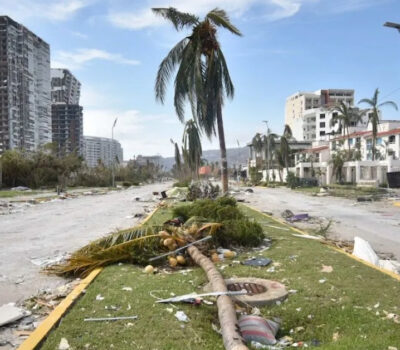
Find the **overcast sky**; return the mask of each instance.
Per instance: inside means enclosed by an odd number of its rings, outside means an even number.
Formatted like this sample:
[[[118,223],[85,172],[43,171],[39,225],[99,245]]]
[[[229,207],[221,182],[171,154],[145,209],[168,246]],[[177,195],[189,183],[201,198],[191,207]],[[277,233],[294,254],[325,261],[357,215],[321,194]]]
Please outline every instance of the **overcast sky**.
[[[158,65],[175,43],[187,33],[176,33],[171,25],[151,14],[150,7],[173,6],[181,10],[192,12],[200,16],[217,6],[226,10],[234,23],[244,33],[243,38],[222,32],[219,36],[236,89],[235,100],[227,102],[224,111],[226,139],[228,147],[237,147],[237,141],[243,147],[256,132],[265,131],[261,120],[269,120],[274,132],[279,133],[283,130],[285,97],[299,90],[316,90],[322,88],[355,88],[356,100],[372,96],[375,87],[380,87],[382,97],[393,100],[400,104],[400,32],[382,26],[385,21],[400,22],[400,0],[156,0],[0,0],[0,12],[25,25],[51,45],[52,67],[69,68],[82,84],[81,104],[84,108],[84,135],[110,137],[113,120],[117,115],[119,119],[114,135],[123,145],[125,160],[139,154],[150,155],[155,154],[172,155],[173,149],[170,140],[181,141],[183,127],[173,111],[172,84],[164,106],[154,101],[154,82]],[[385,119],[400,119],[400,113],[389,109],[383,110]],[[218,141],[204,139],[204,149],[218,148]]]

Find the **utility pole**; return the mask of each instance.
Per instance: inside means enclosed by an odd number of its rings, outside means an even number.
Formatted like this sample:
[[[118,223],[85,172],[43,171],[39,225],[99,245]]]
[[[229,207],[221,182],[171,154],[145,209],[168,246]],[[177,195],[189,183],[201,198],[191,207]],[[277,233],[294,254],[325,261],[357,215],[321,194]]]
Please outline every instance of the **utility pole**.
[[[118,118],[119,117],[116,117],[113,124],[112,129],[112,137],[111,150],[111,154],[112,164],[111,162],[112,170],[112,186],[114,189],[115,185],[115,167],[114,142],[114,128],[116,125]]]

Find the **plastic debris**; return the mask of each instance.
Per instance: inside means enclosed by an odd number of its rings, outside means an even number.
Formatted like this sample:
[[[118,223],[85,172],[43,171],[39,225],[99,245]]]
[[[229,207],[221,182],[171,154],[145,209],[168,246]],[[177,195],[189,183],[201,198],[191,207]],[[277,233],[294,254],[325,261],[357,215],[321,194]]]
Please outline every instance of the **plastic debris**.
[[[290,222],[307,221],[309,219],[309,215],[306,213],[302,213],[304,214],[300,214],[294,215],[290,217],[289,217],[285,219]]]
[[[130,287],[123,287],[122,290],[125,291],[132,291],[132,288]]]
[[[85,318],[84,321],[87,322],[105,321],[110,321],[127,320],[133,320],[138,318],[138,316],[124,316],[120,317],[113,317],[95,318]]]
[[[66,338],[62,338],[58,347],[58,350],[66,350],[70,349],[70,346]]]
[[[294,213],[293,212],[289,210],[286,210],[282,212],[281,215],[282,217],[286,219],[290,218],[294,216]]]
[[[243,265],[256,266],[268,266],[272,261],[271,259],[267,258],[252,258],[247,260],[246,260],[242,262]]]
[[[182,311],[177,311],[175,314],[175,316],[179,321],[184,322],[189,322],[189,319],[187,315]]]
[[[305,234],[292,234],[292,236],[303,238],[310,239],[318,240],[322,240],[324,238],[320,236],[309,235]]]
[[[319,282],[321,284],[325,283],[327,281],[324,277],[323,279],[320,279]]]
[[[335,332],[332,336],[332,340],[335,342],[338,341],[340,334],[339,336],[339,332]]]
[[[96,296],[96,300],[99,301],[105,300],[104,299],[104,297],[100,294],[99,294]]]

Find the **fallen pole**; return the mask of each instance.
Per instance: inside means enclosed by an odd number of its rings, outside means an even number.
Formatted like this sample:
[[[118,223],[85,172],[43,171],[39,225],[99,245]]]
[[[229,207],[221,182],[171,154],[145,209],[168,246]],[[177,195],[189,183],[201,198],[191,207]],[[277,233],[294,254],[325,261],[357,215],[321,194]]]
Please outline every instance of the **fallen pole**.
[[[175,297],[156,301],[158,303],[167,303],[178,302],[186,300],[192,298],[200,298],[210,296],[218,296],[216,297],[223,295],[234,296],[247,294],[247,293],[246,289],[242,291],[230,291],[214,292],[199,294],[193,293],[179,296]]]
[[[133,320],[138,318],[138,316],[127,316],[125,317],[114,317],[96,318],[85,318],[84,320],[85,322],[89,322],[94,321],[92,322],[101,321],[109,321],[126,320]]]

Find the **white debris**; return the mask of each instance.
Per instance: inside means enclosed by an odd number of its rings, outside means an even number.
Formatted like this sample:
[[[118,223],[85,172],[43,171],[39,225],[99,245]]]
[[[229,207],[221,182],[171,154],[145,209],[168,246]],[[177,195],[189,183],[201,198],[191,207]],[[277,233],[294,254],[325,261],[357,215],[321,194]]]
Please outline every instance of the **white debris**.
[[[11,323],[20,319],[30,314],[30,313],[20,308],[16,307],[14,303],[8,303],[10,304],[5,304],[0,307],[0,326],[7,325],[5,324]]]
[[[58,347],[58,350],[66,350],[70,349],[70,346],[66,338],[62,338]]]
[[[122,290],[125,291],[132,291],[132,288],[130,287],[123,287]]]
[[[378,304],[377,302],[374,306],[374,308],[378,308],[380,305],[379,301]]]
[[[324,278],[322,279],[321,280],[320,278],[319,283],[322,284],[326,282],[326,279]]]
[[[99,294],[96,296],[96,300],[99,301],[105,300],[104,299],[104,297],[100,294]]]
[[[316,236],[304,234],[292,234],[292,236],[303,238],[317,240],[321,240],[324,238],[321,236]]]
[[[175,316],[179,321],[184,322],[189,322],[189,319],[187,315],[182,311],[177,311],[175,314]]]

